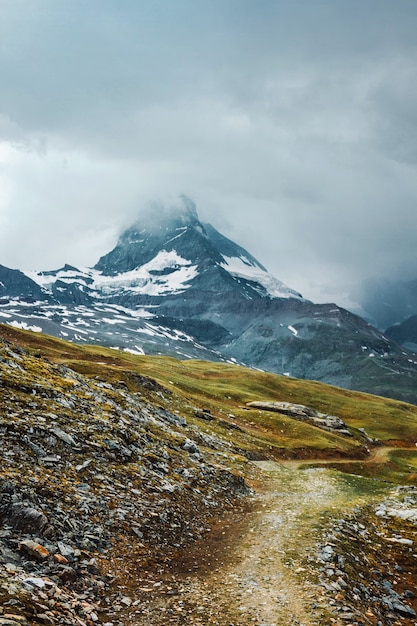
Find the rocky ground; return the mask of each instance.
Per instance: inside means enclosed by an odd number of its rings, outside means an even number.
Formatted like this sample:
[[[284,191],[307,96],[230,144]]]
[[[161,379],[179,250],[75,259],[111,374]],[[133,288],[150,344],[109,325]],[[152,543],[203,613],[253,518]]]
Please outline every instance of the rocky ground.
[[[366,506],[353,511],[350,515],[337,521],[334,528],[321,547],[319,554],[321,565],[321,581],[327,592],[330,604],[342,619],[355,626],[369,624],[385,626],[417,622],[417,557],[415,548],[417,533],[417,493],[415,488],[405,487],[393,490],[389,498],[371,506]]]
[[[330,469],[289,466],[271,461],[255,463],[260,471],[257,495],[253,507],[231,526],[224,524],[217,531],[218,546],[214,546],[213,537],[198,550],[191,552],[181,568],[172,569],[169,576],[146,577],[136,583],[132,581],[124,588],[130,608],[115,612],[116,624],[150,626],[176,625],[245,626],[356,626],[370,624],[383,626],[415,623],[414,603],[415,557],[404,523],[404,517],[416,517],[416,499],[402,491],[390,493],[390,499],[386,501],[386,487],[374,481],[344,475]],[[415,536],[417,528],[410,523],[408,531]]]
[[[233,449],[218,438],[203,434],[176,413],[172,413],[145,398],[151,391],[156,399],[165,391],[149,379],[140,379],[130,391],[124,381],[114,385],[85,377],[65,367],[54,365],[1,339],[0,344],[0,447],[2,454],[0,477],[0,625],[15,623],[85,625],[106,622],[109,597],[113,608],[119,601],[122,608],[127,602],[119,591],[114,591],[114,581],[122,569],[139,578],[137,567],[148,573],[161,568],[194,541],[207,534],[211,520],[236,505],[249,490],[241,476],[226,465]]]

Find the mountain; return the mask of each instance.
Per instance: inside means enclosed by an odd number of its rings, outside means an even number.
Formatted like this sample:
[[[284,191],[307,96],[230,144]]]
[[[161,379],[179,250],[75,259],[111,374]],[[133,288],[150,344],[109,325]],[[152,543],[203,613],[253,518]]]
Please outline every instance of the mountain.
[[[6,301],[11,297],[19,298],[23,296],[27,301],[48,299],[48,297],[37,283],[26,276],[23,272],[5,267],[0,264],[0,301]]]
[[[359,286],[355,297],[359,304],[364,315],[368,319],[380,329],[386,329],[391,326],[401,323],[411,316],[417,314],[417,280],[394,280],[386,278],[380,278],[376,279],[369,279]]]
[[[386,336],[405,348],[417,352],[417,280],[391,280],[386,277],[367,281],[358,289],[357,298],[364,316],[379,328],[385,331]]]
[[[393,325],[386,330],[386,335],[399,344],[408,349],[417,352],[417,315],[412,315],[401,323]]]
[[[417,403],[417,359],[363,319],[334,304],[314,304],[275,278],[248,252],[225,237],[210,225],[200,222],[194,202],[183,196],[177,206],[167,208],[157,204],[121,235],[114,249],[100,258],[94,268],[77,268],[68,264],[58,270],[21,272],[3,268],[1,282],[0,318],[6,323],[78,342],[95,343],[136,353],[172,355],[182,359],[195,358],[214,361],[230,361],[294,377],[312,379],[350,388],[406,400]]]

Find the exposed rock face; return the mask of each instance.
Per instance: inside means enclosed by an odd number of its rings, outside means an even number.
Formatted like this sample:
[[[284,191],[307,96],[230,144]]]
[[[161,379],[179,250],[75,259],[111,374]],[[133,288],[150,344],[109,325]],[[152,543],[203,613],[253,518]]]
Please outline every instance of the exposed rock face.
[[[2,298],[6,301],[10,298],[17,297],[22,298],[28,301],[33,300],[49,300],[48,296],[40,287],[37,283],[29,278],[22,272],[18,270],[8,268],[0,265],[0,298]]]
[[[185,197],[177,206],[169,209],[158,206],[122,234],[115,248],[100,259],[94,268],[80,269],[67,265],[56,271],[22,273],[4,268],[0,274],[0,319],[12,324],[80,342],[97,343],[138,353],[167,354],[183,358],[202,358],[208,360],[229,360],[265,370],[300,378],[311,379],[417,403],[417,359],[359,317],[333,304],[315,305],[271,275],[251,254],[225,237],[211,226],[200,222],[195,205]]]
[[[277,412],[291,417],[295,419],[309,423],[320,428],[331,432],[335,431],[346,436],[352,436],[343,420],[336,416],[324,414],[304,405],[287,402],[271,402],[253,401],[246,404],[249,407],[258,408],[262,410]]]

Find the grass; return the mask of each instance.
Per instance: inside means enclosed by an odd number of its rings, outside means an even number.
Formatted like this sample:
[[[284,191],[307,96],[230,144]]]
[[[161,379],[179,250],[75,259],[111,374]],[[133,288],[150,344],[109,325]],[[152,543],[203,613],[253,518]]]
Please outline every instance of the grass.
[[[417,440],[417,406],[364,393],[356,392],[311,381],[299,380],[229,364],[207,362],[195,360],[181,361],[171,357],[149,356],[138,356],[98,346],[81,346],[43,335],[2,326],[0,335],[28,349],[34,354],[40,353],[51,361],[64,364],[84,374],[116,383],[124,382],[131,391],[140,393],[172,411],[177,411],[204,431],[218,434],[245,453],[255,458],[301,454],[307,457],[341,455],[356,457],[363,440],[357,429],[364,427],[369,436],[389,445],[413,446]],[[294,420],[281,414],[247,408],[246,403],[256,400],[267,401],[287,401],[306,405],[321,412],[339,416],[345,421],[354,436],[350,438],[333,434]],[[195,416],[196,409],[207,409],[215,418],[209,423]],[[143,388],[140,376],[150,377],[161,386],[153,389]]]

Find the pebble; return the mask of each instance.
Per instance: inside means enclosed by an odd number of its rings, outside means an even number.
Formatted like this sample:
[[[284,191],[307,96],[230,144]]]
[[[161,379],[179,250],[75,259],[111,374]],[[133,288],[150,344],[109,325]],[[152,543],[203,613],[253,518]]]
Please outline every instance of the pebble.
[[[26,584],[32,585],[41,589],[45,588],[45,582],[42,578],[34,577],[29,577],[25,579],[24,578],[23,583]]]

